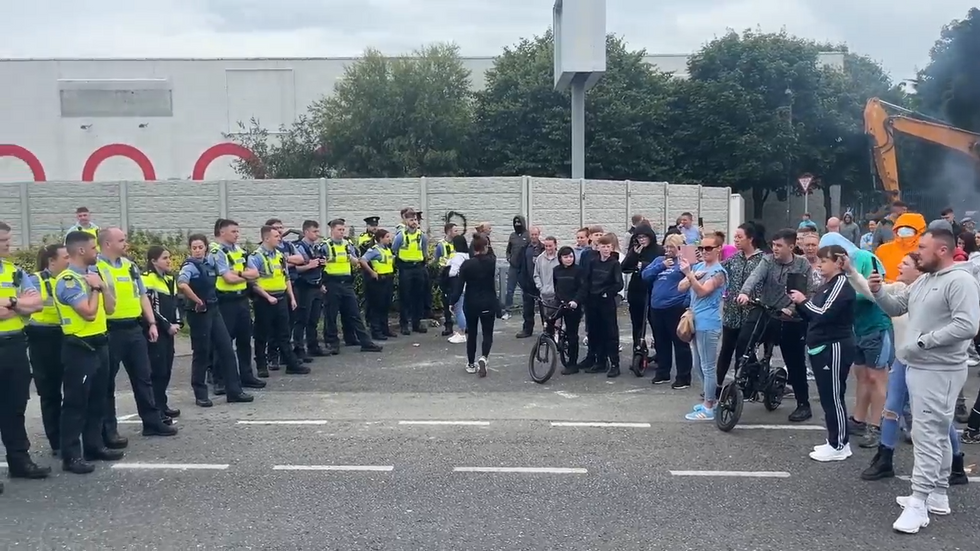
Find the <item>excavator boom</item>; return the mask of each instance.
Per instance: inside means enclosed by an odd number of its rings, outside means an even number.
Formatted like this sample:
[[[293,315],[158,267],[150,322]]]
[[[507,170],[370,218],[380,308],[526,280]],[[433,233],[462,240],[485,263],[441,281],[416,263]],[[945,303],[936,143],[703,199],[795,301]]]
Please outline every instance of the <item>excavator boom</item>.
[[[908,116],[915,113],[872,97],[867,103],[864,114],[865,131],[872,141],[873,160],[884,190],[897,199],[900,192],[897,157],[894,138],[895,132],[914,137],[959,151],[980,162],[980,135],[950,126],[937,121],[925,120]],[[889,114],[889,109],[903,113],[895,115]]]

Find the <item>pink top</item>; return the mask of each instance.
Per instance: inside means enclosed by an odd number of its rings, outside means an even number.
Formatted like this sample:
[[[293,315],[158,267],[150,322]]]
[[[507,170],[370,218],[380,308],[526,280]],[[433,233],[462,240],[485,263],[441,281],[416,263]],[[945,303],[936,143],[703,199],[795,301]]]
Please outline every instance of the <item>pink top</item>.
[[[721,259],[722,261],[726,260],[737,252],[737,248],[731,244],[726,244],[722,246],[721,255]]]

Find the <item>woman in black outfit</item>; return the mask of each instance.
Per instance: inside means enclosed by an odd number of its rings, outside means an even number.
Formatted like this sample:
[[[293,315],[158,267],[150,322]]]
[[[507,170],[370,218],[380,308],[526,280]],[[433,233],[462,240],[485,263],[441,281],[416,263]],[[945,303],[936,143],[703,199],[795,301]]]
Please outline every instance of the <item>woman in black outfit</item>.
[[[568,342],[569,366],[562,370],[562,375],[570,375],[580,372],[578,367],[579,343],[579,327],[582,320],[585,300],[587,295],[582,276],[582,268],[576,264],[574,251],[571,247],[565,246],[558,250],[559,265],[554,268],[553,277],[556,300],[560,303],[568,306],[563,315],[562,320],[566,337]]]
[[[486,237],[478,234],[473,237],[470,247],[472,257],[464,261],[459,271],[457,284],[451,301],[454,305],[459,300],[460,296],[464,297],[464,314],[467,320],[466,336],[467,358],[468,362],[465,370],[469,373],[478,373],[481,378],[487,375],[487,357],[491,351],[495,318],[500,315],[500,305],[495,288],[496,262],[494,257],[488,254],[489,242]],[[481,356],[476,359],[477,331],[482,328]]]
[[[662,246],[656,242],[657,237],[655,232],[649,225],[641,224],[634,229],[634,235],[630,244],[630,248],[622,262],[622,269],[623,273],[635,274],[630,278],[627,290],[627,300],[632,328],[633,348],[638,347],[644,324],[649,321],[646,315],[650,292],[650,285],[644,281],[640,274],[643,268],[651,263],[656,258],[665,254]]]
[[[169,407],[167,393],[172,373],[175,354],[175,336],[183,322],[178,313],[176,279],[171,270],[171,257],[169,251],[161,246],[154,245],[148,248],[145,269],[143,279],[159,330],[159,336],[156,342],[148,342],[148,349],[151,368],[151,379],[155,402],[164,416],[164,423],[172,424],[172,419],[180,416],[180,410]]]

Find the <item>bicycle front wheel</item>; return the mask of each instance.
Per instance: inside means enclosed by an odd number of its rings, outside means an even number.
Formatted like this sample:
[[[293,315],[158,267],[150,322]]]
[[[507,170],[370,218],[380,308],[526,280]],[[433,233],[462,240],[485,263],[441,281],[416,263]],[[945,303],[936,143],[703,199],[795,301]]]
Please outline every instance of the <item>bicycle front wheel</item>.
[[[528,364],[529,374],[532,380],[539,384],[543,384],[549,380],[555,372],[558,358],[558,352],[556,344],[551,338],[546,335],[542,334],[535,343],[531,351]]]

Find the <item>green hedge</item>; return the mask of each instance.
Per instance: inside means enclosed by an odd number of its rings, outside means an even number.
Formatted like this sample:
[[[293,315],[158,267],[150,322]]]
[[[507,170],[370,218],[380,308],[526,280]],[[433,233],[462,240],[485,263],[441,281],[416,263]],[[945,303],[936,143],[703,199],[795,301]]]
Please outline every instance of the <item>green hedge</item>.
[[[175,270],[183,263],[188,254],[186,242],[188,235],[179,233],[169,235],[141,230],[133,230],[128,234],[129,252],[129,258],[143,268],[145,262],[147,249],[153,245],[162,245],[171,253],[173,266]],[[59,243],[63,241],[63,237],[53,235],[44,237],[42,244],[26,249],[19,249],[12,254],[11,260],[28,272],[36,272],[36,260],[40,249],[44,246],[51,243]],[[442,303],[441,292],[439,287],[438,268],[430,267],[430,273],[433,315],[437,316],[442,310]],[[360,270],[356,270],[354,280],[355,289],[360,297],[363,297],[363,274]],[[396,277],[393,310],[397,312],[397,279]],[[247,242],[244,246],[247,251],[254,251],[257,245]],[[430,244],[430,258],[434,253],[436,244]]]

